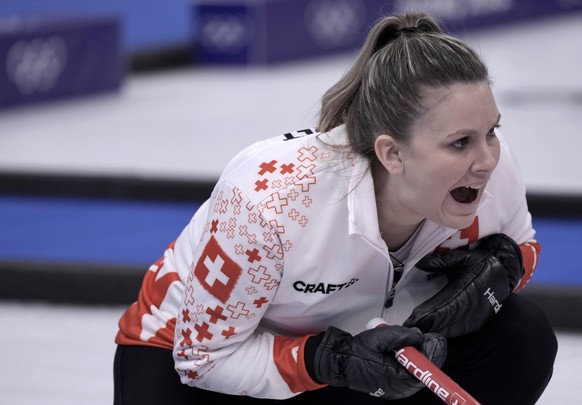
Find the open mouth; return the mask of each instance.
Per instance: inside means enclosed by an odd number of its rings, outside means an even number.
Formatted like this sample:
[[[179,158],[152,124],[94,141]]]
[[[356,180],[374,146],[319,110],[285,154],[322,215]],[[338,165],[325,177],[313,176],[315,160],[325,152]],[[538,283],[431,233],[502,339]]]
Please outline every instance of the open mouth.
[[[479,192],[479,188],[465,187],[458,187],[453,189],[450,193],[454,200],[460,203],[468,204],[473,202],[477,199]]]

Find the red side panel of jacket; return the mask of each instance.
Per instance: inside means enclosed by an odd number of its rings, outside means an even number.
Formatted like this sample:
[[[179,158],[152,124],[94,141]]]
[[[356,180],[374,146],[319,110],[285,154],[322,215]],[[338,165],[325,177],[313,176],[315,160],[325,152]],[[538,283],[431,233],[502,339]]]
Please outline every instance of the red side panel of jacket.
[[[530,281],[534,273],[538,263],[538,257],[541,250],[541,245],[536,241],[532,241],[520,245],[520,249],[522,253],[524,270],[524,274],[518,284],[514,290],[514,292],[517,292],[524,288],[526,284]]]
[[[121,317],[119,323],[119,330],[114,343],[125,345],[145,345],[173,349],[173,342],[176,318],[174,317],[161,324],[156,321],[151,309],[156,310],[160,308],[171,284],[180,280],[178,274],[174,271],[161,271],[164,265],[164,256],[149,268],[145,276],[136,302],[131,305]],[[168,246],[169,251],[173,249],[173,243]]]
[[[306,368],[304,358],[304,349],[308,336],[295,339],[283,336],[275,336],[274,347],[274,359],[279,372],[288,385],[292,392],[296,393],[325,387],[326,385],[315,382],[309,375]]]

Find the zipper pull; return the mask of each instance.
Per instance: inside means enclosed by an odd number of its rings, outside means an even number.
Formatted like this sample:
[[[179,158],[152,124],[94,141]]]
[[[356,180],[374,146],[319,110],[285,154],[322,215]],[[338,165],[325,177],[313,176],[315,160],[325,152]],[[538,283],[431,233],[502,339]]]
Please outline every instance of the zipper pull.
[[[388,296],[384,306],[385,309],[390,308],[393,304],[394,298],[396,291],[396,287],[392,288],[388,294]]]
[[[393,305],[393,301],[396,293],[396,287],[402,276],[404,268],[404,264],[399,260],[391,254],[390,255],[391,260],[393,267],[393,281],[391,290],[389,291],[387,299],[384,306],[385,308],[389,308]]]

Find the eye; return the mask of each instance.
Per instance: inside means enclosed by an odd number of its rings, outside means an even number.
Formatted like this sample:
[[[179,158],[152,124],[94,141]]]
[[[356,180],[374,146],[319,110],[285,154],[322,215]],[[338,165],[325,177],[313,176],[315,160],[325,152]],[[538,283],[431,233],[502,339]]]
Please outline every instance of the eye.
[[[451,145],[451,147],[455,149],[460,151],[464,150],[466,145],[470,143],[470,139],[468,137],[464,137],[454,141]]]
[[[501,125],[500,124],[496,124],[487,134],[488,138],[489,137],[495,138],[497,136],[495,130],[496,129],[501,127]]]

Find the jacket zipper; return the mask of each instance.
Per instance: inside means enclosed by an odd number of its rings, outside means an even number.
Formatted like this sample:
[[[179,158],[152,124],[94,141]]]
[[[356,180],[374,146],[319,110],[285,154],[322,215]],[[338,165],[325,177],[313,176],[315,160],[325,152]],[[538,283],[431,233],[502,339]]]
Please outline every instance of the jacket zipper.
[[[392,263],[393,271],[392,270],[393,277],[391,289],[389,291],[384,306],[385,309],[390,308],[393,304],[394,298],[396,294],[396,289],[397,285],[401,278],[404,270],[404,264],[393,256],[391,254],[390,257]]]

